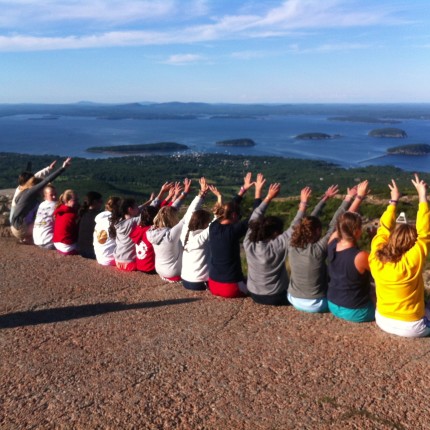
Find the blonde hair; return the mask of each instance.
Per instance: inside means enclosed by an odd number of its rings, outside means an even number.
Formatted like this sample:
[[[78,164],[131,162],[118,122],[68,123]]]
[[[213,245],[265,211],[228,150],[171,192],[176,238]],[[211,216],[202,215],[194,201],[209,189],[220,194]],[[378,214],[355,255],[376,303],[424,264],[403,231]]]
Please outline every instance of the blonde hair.
[[[155,228],[160,228],[164,227],[171,228],[178,224],[179,220],[178,211],[174,207],[168,206],[163,206],[159,211],[157,215],[155,216],[153,224]]]
[[[76,192],[75,191],[71,189],[67,189],[62,193],[58,199],[58,201],[56,207],[57,208],[63,204],[65,204],[76,196]]]

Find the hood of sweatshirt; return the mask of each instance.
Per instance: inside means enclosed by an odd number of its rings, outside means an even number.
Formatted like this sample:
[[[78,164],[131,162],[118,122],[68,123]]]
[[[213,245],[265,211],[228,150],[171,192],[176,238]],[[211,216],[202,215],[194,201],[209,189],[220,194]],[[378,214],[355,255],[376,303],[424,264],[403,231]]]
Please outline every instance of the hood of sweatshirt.
[[[64,204],[61,205],[55,209],[53,214],[54,216],[61,215],[68,213],[72,213],[76,214],[77,213],[77,209],[70,207]]]
[[[171,229],[167,227],[157,228],[152,227],[148,230],[147,235],[148,240],[153,244],[158,245],[162,242],[162,241],[164,237],[168,232]]]
[[[104,211],[100,213],[95,217],[95,222],[97,223],[101,222],[106,219],[107,219],[111,216],[111,212],[109,211]]]

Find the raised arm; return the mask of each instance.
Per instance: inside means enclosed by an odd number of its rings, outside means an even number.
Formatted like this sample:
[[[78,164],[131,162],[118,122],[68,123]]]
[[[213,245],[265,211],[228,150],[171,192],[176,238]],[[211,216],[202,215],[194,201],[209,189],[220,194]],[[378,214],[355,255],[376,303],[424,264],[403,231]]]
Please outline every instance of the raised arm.
[[[281,186],[280,183],[273,183],[275,184],[270,184],[268,192],[266,196],[259,206],[255,208],[251,216],[249,221],[252,221],[258,219],[262,216],[263,216],[269,205],[272,200],[279,194]],[[258,180],[256,183],[257,184]]]
[[[246,192],[246,191],[254,185],[254,182],[252,182],[252,174],[253,173],[249,172],[245,175],[243,184],[240,189],[237,195],[237,197],[238,195],[241,199]]]
[[[370,191],[368,188],[369,184],[368,180],[365,180],[357,185],[357,193],[354,200],[349,209],[350,212],[358,212],[358,210],[362,202]]]
[[[172,207],[179,208],[188,194],[190,190],[192,181],[190,179],[186,178],[185,178],[183,182],[183,189],[180,183],[175,184],[175,196],[176,196],[179,189],[180,193],[174,200]]]
[[[326,191],[311,213],[311,216],[318,216],[328,199],[332,198],[338,193],[339,189],[338,185],[331,185]]]

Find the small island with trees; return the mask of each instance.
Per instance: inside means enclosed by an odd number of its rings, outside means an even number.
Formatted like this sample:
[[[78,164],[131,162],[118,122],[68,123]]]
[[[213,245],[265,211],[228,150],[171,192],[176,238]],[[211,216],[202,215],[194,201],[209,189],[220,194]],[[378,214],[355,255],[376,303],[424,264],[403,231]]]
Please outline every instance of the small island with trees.
[[[430,145],[428,144],[412,144],[408,145],[405,145],[393,147],[388,149],[387,153],[391,155],[395,154],[402,155],[409,155],[416,156],[425,155],[430,153]]]
[[[378,129],[374,129],[369,132],[368,135],[372,137],[383,138],[405,138],[407,137],[407,133],[403,130],[398,128],[380,128]]]
[[[246,138],[242,138],[240,139],[233,139],[218,141],[216,143],[217,146],[230,147],[251,147],[256,145],[256,144],[252,139]]]
[[[385,124],[397,124],[401,122],[402,121],[392,119],[384,118],[378,118],[367,116],[358,116],[351,115],[353,116],[345,116],[331,117],[327,119],[330,121],[351,122],[358,123],[364,123]]]
[[[319,132],[310,132],[306,133],[300,134],[295,137],[295,139],[302,140],[323,140],[332,139],[336,137],[339,137],[339,135],[330,135],[325,133]]]
[[[157,143],[143,144],[129,145],[107,146],[91,147],[86,150],[87,152],[98,153],[121,154],[136,154],[144,152],[156,152],[161,151],[165,152],[174,151],[182,151],[187,150],[190,148],[186,145],[173,142],[159,142]]]

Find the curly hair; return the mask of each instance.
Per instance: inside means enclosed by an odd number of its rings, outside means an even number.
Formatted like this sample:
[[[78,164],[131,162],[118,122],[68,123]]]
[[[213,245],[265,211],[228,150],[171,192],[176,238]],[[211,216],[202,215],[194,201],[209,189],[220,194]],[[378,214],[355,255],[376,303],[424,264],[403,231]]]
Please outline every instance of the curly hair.
[[[193,231],[205,229],[209,225],[211,218],[211,213],[203,209],[199,209],[194,212],[191,217],[190,221],[188,225],[188,229],[184,241],[184,249],[188,241],[190,231]]]
[[[307,244],[314,243],[319,239],[321,232],[322,228],[322,224],[318,217],[312,216],[306,216],[294,227],[290,243],[291,246],[295,248],[306,248]]]
[[[336,223],[336,229],[339,239],[344,239],[344,240],[352,242],[356,244],[356,240],[355,233],[362,228],[362,220],[360,215],[354,212],[346,212],[339,216]]]
[[[408,224],[397,224],[393,231],[391,233],[387,243],[382,246],[381,248],[376,251],[376,256],[382,263],[393,262],[393,263],[398,262],[407,251],[413,247],[417,239],[417,232],[416,227]]]
[[[251,221],[249,224],[250,233],[249,240],[254,243],[256,242],[270,240],[282,233],[283,229],[283,222],[281,218],[274,216],[268,216],[266,217],[261,217],[260,219]]]

